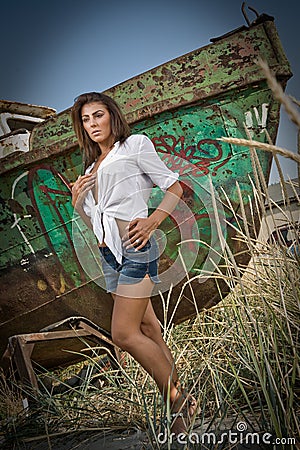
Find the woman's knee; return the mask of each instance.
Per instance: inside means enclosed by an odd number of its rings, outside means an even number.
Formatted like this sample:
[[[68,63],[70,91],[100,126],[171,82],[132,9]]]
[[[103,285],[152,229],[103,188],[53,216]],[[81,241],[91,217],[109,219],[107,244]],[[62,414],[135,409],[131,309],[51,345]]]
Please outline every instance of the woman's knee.
[[[123,350],[125,350],[125,348],[123,348],[123,346],[126,340],[126,333],[123,333],[119,330],[114,330],[112,327],[111,331],[111,335],[113,343],[117,346]]]
[[[153,321],[149,322],[142,322],[140,327],[143,334],[149,338],[156,341],[162,339],[161,327],[160,326],[158,321]]]
[[[115,345],[124,351],[130,352],[134,344],[135,336],[135,334],[126,330],[119,329],[115,330],[113,328],[111,332],[112,338],[112,340]]]

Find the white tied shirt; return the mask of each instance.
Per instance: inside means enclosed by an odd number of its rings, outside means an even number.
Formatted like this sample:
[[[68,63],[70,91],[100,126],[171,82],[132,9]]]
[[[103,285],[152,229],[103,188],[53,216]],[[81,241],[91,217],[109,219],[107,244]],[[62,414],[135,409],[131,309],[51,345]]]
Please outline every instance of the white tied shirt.
[[[87,193],[83,205],[83,209],[86,215],[90,217],[94,233],[100,243],[105,242],[115,256],[118,262],[122,263],[122,243],[117,224],[115,218],[127,221],[131,221],[136,218],[146,218],[148,214],[148,201],[154,184],[158,186],[165,191],[178,180],[179,174],[171,171],[159,157],[150,139],[143,135],[130,135],[122,145],[118,141],[99,166],[97,172],[97,204],[91,190]],[[95,163],[87,168],[86,173],[90,173]]]

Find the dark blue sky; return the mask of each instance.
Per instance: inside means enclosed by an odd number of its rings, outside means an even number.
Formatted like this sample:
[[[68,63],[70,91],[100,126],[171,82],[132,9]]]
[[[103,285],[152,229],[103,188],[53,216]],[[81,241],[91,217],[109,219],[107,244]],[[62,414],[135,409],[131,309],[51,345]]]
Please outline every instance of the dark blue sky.
[[[241,10],[242,1],[238,0],[150,0],[130,0],[126,1],[110,0],[61,0],[43,1],[32,0],[22,1],[5,1],[1,8],[1,73],[0,98],[53,107],[59,112],[71,106],[75,97],[82,92],[93,90],[101,91],[176,57],[210,43],[210,38],[221,35],[245,23]],[[300,97],[299,19],[300,15],[300,0],[252,0],[246,4],[253,7],[260,13],[264,12],[275,17],[275,21],[284,49],[291,64],[294,76],[287,85],[287,92],[297,98]],[[295,151],[297,147],[297,138],[296,127],[283,116],[280,126],[277,144]],[[283,163],[286,176],[295,177],[297,173],[295,163],[285,160]],[[249,11],[250,21],[256,16]],[[271,179],[277,180],[274,172]]]

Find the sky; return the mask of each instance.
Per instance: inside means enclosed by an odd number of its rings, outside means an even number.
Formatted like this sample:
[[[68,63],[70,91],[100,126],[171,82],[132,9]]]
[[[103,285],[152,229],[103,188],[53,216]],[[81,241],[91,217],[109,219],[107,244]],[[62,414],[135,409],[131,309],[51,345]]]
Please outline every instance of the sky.
[[[221,35],[246,23],[241,11],[242,1],[238,0],[122,0],[50,0],[13,0],[1,4],[1,63],[0,98],[55,108],[59,112],[70,107],[75,97],[85,91],[102,91],[161,64],[210,43],[210,39]],[[291,65],[294,76],[288,83],[286,92],[300,100],[300,39],[298,33],[300,10],[300,0],[250,0],[246,5],[255,8],[258,13],[266,13],[273,16],[283,47]],[[297,130],[283,111],[276,144],[297,153]],[[281,162],[286,178],[297,177],[297,164],[282,157]],[[271,174],[271,182],[278,182],[278,176],[273,167]],[[249,20],[255,20],[255,14],[248,9]]]

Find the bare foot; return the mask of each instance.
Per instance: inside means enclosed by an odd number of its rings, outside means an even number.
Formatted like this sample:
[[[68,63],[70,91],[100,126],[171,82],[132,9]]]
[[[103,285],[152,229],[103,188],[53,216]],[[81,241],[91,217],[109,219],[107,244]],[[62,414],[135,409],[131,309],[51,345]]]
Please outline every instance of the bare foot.
[[[181,433],[187,434],[192,423],[198,410],[197,403],[196,399],[188,392],[183,388],[181,387],[179,382],[176,382],[175,385],[177,392],[172,402],[171,409],[171,431],[177,435]]]
[[[193,420],[198,411],[197,401],[191,394],[187,392],[183,389],[182,392],[183,397],[184,395],[185,400],[187,403],[187,408],[186,406],[188,422],[191,423]]]
[[[178,412],[175,412],[171,414],[171,432],[173,433],[177,436],[180,434],[187,434],[188,432],[188,428],[182,413]]]
[[[182,407],[183,409],[182,413],[183,412],[189,423],[192,421],[195,416],[199,411],[198,404],[197,406],[197,401],[192,395],[192,394],[182,387],[179,388],[180,395],[183,399],[181,402],[181,408],[179,409],[175,409],[179,411]],[[177,385],[177,389],[179,387],[178,386],[179,382]]]
[[[178,392],[176,400],[173,403],[171,409],[172,412],[171,417],[172,418],[171,425],[171,431],[177,435],[181,433],[187,434],[190,426],[195,415],[197,408],[197,403],[194,397],[193,398],[190,394],[186,394],[182,392]]]

